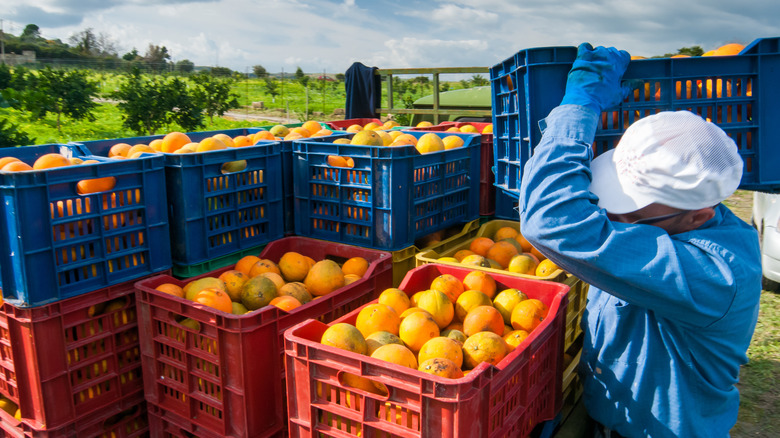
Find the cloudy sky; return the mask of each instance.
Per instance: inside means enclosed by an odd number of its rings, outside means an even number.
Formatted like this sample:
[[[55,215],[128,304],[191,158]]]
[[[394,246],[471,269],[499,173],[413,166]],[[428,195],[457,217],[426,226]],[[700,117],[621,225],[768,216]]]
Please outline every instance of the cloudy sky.
[[[87,28],[110,35],[121,55],[136,47],[142,55],[150,43],[166,46],[174,61],[188,59],[198,65],[219,65],[243,72],[260,63],[270,72],[293,71],[299,66],[306,72],[342,73],[355,61],[382,68],[470,66],[493,66],[524,48],[547,46],[576,45],[583,41],[625,49],[634,55],[651,56],[675,51],[682,47],[697,45],[709,50],[730,42],[748,43],[757,38],[780,36],[780,0],[574,0],[408,0],[382,1],[354,0],[3,0],[0,14],[5,32],[18,36],[28,23],[38,24],[43,37],[67,42],[70,36]]]

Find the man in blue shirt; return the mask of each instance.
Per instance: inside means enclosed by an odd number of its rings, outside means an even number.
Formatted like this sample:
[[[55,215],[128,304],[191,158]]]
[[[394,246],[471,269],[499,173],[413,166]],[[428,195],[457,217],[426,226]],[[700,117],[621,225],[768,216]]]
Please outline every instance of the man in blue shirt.
[[[739,185],[743,164],[735,144],[720,128],[689,112],[664,112],[639,120],[627,129],[616,149],[593,159],[591,148],[601,111],[619,104],[625,94],[620,81],[630,58],[626,52],[600,47],[593,49],[588,43],[581,45],[569,76],[564,101],[539,124],[544,134],[523,172],[520,200],[521,232],[536,248],[562,268],[591,285],[583,321],[584,342],[580,368],[584,384],[583,404],[596,423],[594,436],[657,437],[726,437],[738,418],[739,396],[736,385],[756,323],[761,289],[761,265],[757,232],[721,204]]]

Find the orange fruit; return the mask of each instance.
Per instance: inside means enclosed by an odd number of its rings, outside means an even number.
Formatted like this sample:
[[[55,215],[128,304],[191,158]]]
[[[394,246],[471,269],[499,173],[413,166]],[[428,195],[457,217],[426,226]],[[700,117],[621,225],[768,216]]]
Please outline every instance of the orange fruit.
[[[417,369],[417,360],[413,352],[405,346],[392,343],[378,347],[371,355],[371,357],[413,369]]]
[[[244,147],[253,145],[253,141],[252,140],[249,136],[239,135],[240,136],[236,136],[233,140],[234,147]]]
[[[117,143],[112,146],[109,150],[108,155],[109,158],[116,156],[128,157],[128,153],[131,148],[131,145],[124,143]]]
[[[509,272],[527,275],[535,275],[538,262],[530,253],[523,253],[513,256],[508,265],[507,268]]]
[[[493,132],[493,123],[486,125],[483,129],[481,133],[484,134],[492,134]]]
[[[457,251],[453,256],[458,262],[462,262],[462,260],[466,257],[470,255],[475,255],[477,254],[468,249],[464,249]]]
[[[485,237],[476,237],[470,244],[469,249],[476,254],[486,257],[488,251],[495,243],[492,239]]]
[[[429,340],[423,345],[418,353],[418,359],[420,363],[432,358],[445,358],[454,362],[459,369],[462,365],[463,361],[463,352],[460,343],[454,339],[447,337],[439,336]]]
[[[463,345],[464,363],[465,368],[472,369],[483,362],[487,362],[495,366],[506,356],[508,350],[505,342],[501,336],[489,331],[481,331],[467,338]]]
[[[204,152],[218,150],[223,150],[228,148],[227,144],[222,140],[216,136],[212,136],[201,140],[195,150],[195,152]]]
[[[505,325],[506,324],[511,324],[511,315],[512,311],[517,304],[522,301],[528,299],[527,295],[516,289],[513,288],[509,289],[505,289],[497,294],[493,301],[493,305],[501,314]]]
[[[35,170],[47,169],[52,168],[69,166],[71,165],[70,161],[64,156],[58,153],[50,153],[41,156],[35,161],[32,167],[34,171]]]
[[[456,341],[462,346],[462,345],[468,337],[460,330],[456,329],[447,329],[441,332],[441,336],[447,337]]]
[[[487,267],[491,267],[491,264],[489,260],[483,256],[477,254],[473,254],[465,257],[460,261],[461,264],[469,266]]]
[[[365,355],[367,351],[367,344],[365,339],[359,330],[354,326],[347,323],[336,323],[326,329],[321,338],[321,344],[331,346],[360,354]]]
[[[149,145],[154,151],[161,152],[161,149],[163,140],[162,138],[158,138],[151,141],[150,141]]]
[[[504,322],[502,316],[498,310],[491,306],[477,306],[469,311],[463,322],[463,331],[466,336],[470,336],[481,331],[491,331],[501,336],[504,332]]]
[[[508,227],[502,227],[498,230],[496,232],[493,237],[493,240],[497,242],[507,238],[511,238],[514,239],[519,233],[518,229],[512,227],[506,226]]]
[[[517,330],[524,330],[530,333],[534,329],[542,322],[546,314],[546,312],[535,302],[536,300],[529,299],[522,301],[516,305],[512,312],[511,319],[512,327]]]
[[[304,280],[311,266],[308,260],[298,252],[290,251],[282,255],[279,261],[278,266],[281,274],[287,282],[299,282]]]
[[[246,275],[250,275],[249,274],[253,265],[259,261],[261,261],[259,257],[253,255],[249,255],[242,258],[235,264],[234,269],[240,271]]]
[[[419,291],[415,293],[410,297],[410,306],[413,307],[417,307],[417,305],[419,298],[425,291]]]
[[[467,290],[462,294],[460,295],[455,304],[455,316],[458,321],[464,321],[469,311],[479,306],[490,306],[491,302],[490,297],[478,290]]]
[[[321,130],[322,129],[322,125],[318,122],[313,120],[309,120],[309,121],[304,122],[301,127],[309,132],[309,136]]]
[[[349,259],[345,262],[341,268],[344,274],[353,274],[361,277],[365,274],[368,269],[369,265],[368,261],[362,257],[357,256]]]
[[[256,144],[258,141],[265,140],[272,141],[276,139],[276,138],[271,132],[263,130],[262,130],[252,134],[252,144]]]
[[[486,257],[491,260],[495,261],[500,265],[502,269],[506,269],[509,266],[510,262],[514,256],[518,255],[518,252],[515,246],[507,242],[499,241],[494,244],[488,249]]]
[[[26,171],[33,170],[32,166],[29,165],[21,161],[13,161],[15,162],[10,162],[4,165],[0,170],[9,172]]]
[[[450,135],[443,138],[442,141],[444,145],[445,150],[453,149],[461,147],[464,145],[464,140],[460,137],[454,135]]]
[[[259,275],[265,272],[273,272],[278,274],[282,274],[279,268],[273,261],[266,259],[261,259],[253,264],[250,269],[248,275],[251,278]]]
[[[408,315],[409,315],[420,312],[420,313],[424,313],[430,315],[427,311],[426,311],[417,307],[409,307],[409,308],[401,313],[400,318],[402,322]]]
[[[172,153],[179,149],[183,146],[191,142],[190,138],[186,134],[179,132],[174,131],[167,134],[163,137],[162,142],[160,146],[160,151],[166,153]]]
[[[7,164],[13,162],[20,162],[22,161],[15,157],[2,157],[4,158],[0,158],[0,169],[1,169]]]
[[[521,245],[524,253],[525,252],[530,252],[532,248],[532,245],[525,239],[521,233],[519,233],[515,236],[515,240],[517,240]]]
[[[414,147],[422,154],[428,154],[432,152],[438,152],[444,150],[444,143],[440,137],[432,132],[428,132],[430,133],[424,134],[417,139],[417,143]]]
[[[304,280],[304,284],[311,294],[315,296],[322,296],[330,293],[344,286],[344,275],[341,269],[335,261],[326,259],[317,262],[311,267]]]
[[[355,325],[362,334],[366,337],[377,331],[386,331],[398,335],[399,332],[400,318],[393,308],[384,304],[375,303],[367,305],[360,310],[356,319]]]
[[[274,272],[264,272],[260,274],[257,276],[262,276],[268,278],[272,281],[273,281],[277,289],[277,291],[286,284],[282,277],[278,274]]]
[[[444,358],[430,358],[419,365],[418,370],[430,374],[448,378],[455,379],[463,377],[463,371],[451,360]]]
[[[295,297],[289,296],[278,296],[271,300],[269,304],[275,306],[284,311],[288,312],[302,305]]]
[[[344,277],[344,282],[345,286],[353,283],[357,281],[361,280],[362,277],[352,274],[345,274]]]
[[[136,144],[129,149],[126,154],[126,157],[131,158],[135,158],[139,156],[139,153],[155,153],[154,149],[147,145],[143,144]]]
[[[223,281],[215,277],[206,276],[192,281],[184,285],[183,290],[186,299],[193,300],[197,293],[204,289],[211,288],[219,289],[226,292],[226,288]]]
[[[463,125],[459,128],[460,132],[467,133],[477,133],[478,131],[473,125],[469,124],[464,124],[466,125]]]
[[[434,125],[431,122],[427,121],[421,121],[415,126],[418,127],[430,127]]]
[[[545,277],[551,275],[556,271],[560,269],[556,264],[549,259],[545,259],[540,262],[536,268],[535,275],[541,277]]]
[[[508,348],[508,352],[514,351],[529,335],[528,331],[522,330],[512,330],[503,336]]]
[[[446,294],[437,290],[429,290],[424,292],[418,299],[417,306],[431,314],[439,329],[443,329],[451,323],[454,317],[454,306]]]
[[[378,303],[389,306],[394,309],[397,314],[400,315],[410,307],[410,300],[407,294],[399,289],[395,288],[387,288],[378,296]]]
[[[715,50],[713,56],[730,56],[737,55],[746,47],[742,45],[737,43],[732,43],[721,46]]]
[[[333,134],[333,131],[326,129],[323,128],[318,131],[314,132],[310,137],[321,137],[328,136]]]
[[[235,144],[233,140],[229,135],[223,133],[220,133],[213,135],[212,138],[219,140],[227,147],[235,147]]]
[[[195,295],[193,301],[227,313],[232,313],[232,301],[227,293],[217,288],[208,288],[202,290]]]
[[[416,146],[419,140],[414,135],[406,133],[402,133],[395,138],[391,144],[391,146],[395,146],[412,145]]]
[[[180,286],[170,283],[165,283],[156,287],[155,289],[162,292],[182,298],[185,296],[183,290]]]
[[[96,178],[92,179],[82,180],[77,183],[77,193],[84,194],[104,192],[112,190],[116,184],[116,178],[111,176],[110,177]]]
[[[367,345],[367,354],[370,356],[375,350],[383,345],[394,344],[403,345],[403,341],[395,334],[385,331],[377,331],[364,338],[366,339]]]
[[[471,271],[464,277],[463,281],[464,287],[468,290],[472,289],[481,291],[490,298],[492,299],[496,291],[496,282],[490,275],[483,271]]]
[[[311,295],[303,284],[299,282],[290,282],[283,285],[277,292],[279,296],[294,296],[297,300],[303,304],[309,303],[312,299]]]
[[[255,310],[269,305],[272,300],[278,296],[276,285],[272,280],[266,277],[258,275],[249,279],[244,284],[241,293],[241,303],[245,305],[248,310]]]
[[[444,293],[452,303],[455,303],[457,299],[465,290],[461,281],[451,274],[442,274],[434,279],[430,286],[430,290],[438,290]]]
[[[404,343],[413,351],[419,351],[426,342],[431,339],[439,336],[440,332],[439,327],[431,315],[424,311],[419,311],[407,315],[401,322],[399,326],[399,336]]]
[[[456,330],[463,331],[463,326],[462,321],[455,319],[444,329],[447,330]],[[441,336],[447,336],[445,335],[441,334],[443,335]]]
[[[241,290],[244,283],[250,278],[242,272],[237,270],[227,270],[217,277],[225,283],[226,290],[232,301],[240,301]]]
[[[540,261],[544,260],[548,257],[545,256],[534,247],[532,245],[530,252],[533,255]]]

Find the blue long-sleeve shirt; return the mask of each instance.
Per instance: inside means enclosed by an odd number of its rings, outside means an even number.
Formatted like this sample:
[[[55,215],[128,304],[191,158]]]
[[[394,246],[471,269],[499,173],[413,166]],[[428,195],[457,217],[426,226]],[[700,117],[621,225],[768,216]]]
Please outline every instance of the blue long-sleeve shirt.
[[[521,232],[536,247],[559,266],[591,285],[583,321],[584,341],[580,367],[584,384],[584,404],[592,418],[627,437],[726,437],[738,418],[739,396],[736,384],[757,320],[761,287],[761,263],[757,232],[723,205],[715,207],[715,216],[696,230],[673,235],[653,225],[634,225],[610,221],[597,204],[597,197],[589,192],[591,151],[599,114],[582,106],[564,105],[553,110],[543,122],[543,137],[524,169],[520,197]]]

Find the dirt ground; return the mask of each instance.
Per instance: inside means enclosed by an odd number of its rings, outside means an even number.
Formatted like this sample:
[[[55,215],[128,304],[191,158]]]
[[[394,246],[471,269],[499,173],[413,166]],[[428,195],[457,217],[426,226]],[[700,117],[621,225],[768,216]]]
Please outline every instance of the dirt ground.
[[[753,191],[738,190],[723,203],[730,208],[735,214],[749,224],[751,220],[753,197]]]

